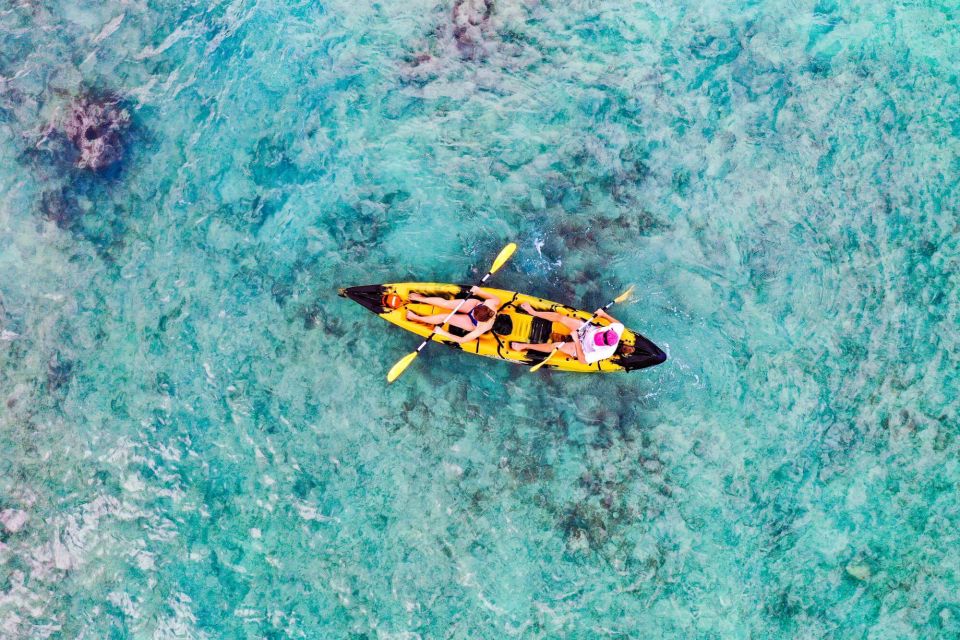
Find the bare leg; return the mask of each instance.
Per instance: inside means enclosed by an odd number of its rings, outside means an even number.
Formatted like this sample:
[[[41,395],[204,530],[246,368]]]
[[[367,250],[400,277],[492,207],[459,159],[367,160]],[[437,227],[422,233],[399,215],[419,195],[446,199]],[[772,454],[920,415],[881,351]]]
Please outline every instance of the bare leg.
[[[580,328],[585,323],[581,320],[553,312],[538,311],[532,308],[527,302],[521,304],[521,308],[532,316],[541,318],[553,322],[560,323],[574,331]]]
[[[528,350],[549,353],[559,346],[561,351],[565,354],[576,359],[576,353],[575,348],[572,343],[560,342],[538,344],[534,343],[529,343],[511,342],[510,346],[512,350],[521,351],[526,351]]]
[[[413,312],[408,310],[406,314],[406,319],[412,321],[428,324],[435,325],[442,323],[448,314],[438,314],[426,316],[422,316]]]
[[[465,301],[461,299],[453,299],[451,300],[438,297],[428,297],[415,293],[411,293],[409,297],[411,301],[427,304],[437,307],[453,310],[463,301],[463,306],[459,308],[462,313],[467,313],[475,307],[480,302],[474,299],[469,299]]]
[[[421,316],[408,310],[406,315],[406,319],[412,321],[432,325],[439,325],[443,324],[449,314],[438,314],[427,316]],[[449,324],[465,330],[469,332],[473,330],[474,326],[467,316],[459,313],[450,318]]]

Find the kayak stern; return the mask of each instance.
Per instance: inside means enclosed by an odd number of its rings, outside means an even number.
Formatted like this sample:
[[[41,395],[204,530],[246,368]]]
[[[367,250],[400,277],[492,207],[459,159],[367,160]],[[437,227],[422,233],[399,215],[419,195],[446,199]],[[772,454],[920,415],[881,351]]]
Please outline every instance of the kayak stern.
[[[390,310],[384,304],[384,297],[387,292],[385,285],[366,285],[346,288],[340,288],[337,293],[342,297],[348,298],[356,302],[374,313],[378,315],[388,312]]]

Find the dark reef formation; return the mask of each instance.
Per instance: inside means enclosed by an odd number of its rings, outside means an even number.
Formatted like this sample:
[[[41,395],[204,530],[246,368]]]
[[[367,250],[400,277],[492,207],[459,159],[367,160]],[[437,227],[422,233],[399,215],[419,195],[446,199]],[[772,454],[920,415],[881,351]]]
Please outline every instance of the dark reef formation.
[[[452,10],[453,36],[462,57],[475,60],[483,55],[485,48],[485,32],[491,29],[490,20],[493,9],[493,0],[457,0]]]
[[[493,53],[502,45],[497,38],[497,27],[493,18],[494,10],[494,0],[456,0],[450,13],[444,16],[419,50],[411,54],[407,60],[409,65],[403,74],[406,82],[425,83],[435,79],[445,71],[457,66],[451,62],[458,59],[476,61],[483,60]]]
[[[131,162],[131,150],[150,138],[148,131],[138,126],[124,98],[115,91],[81,86],[69,91],[54,88],[45,98],[57,105],[56,114],[41,126],[28,129],[18,161],[33,174],[42,188],[36,207],[41,217],[72,233],[75,237],[88,241],[100,256],[109,260],[114,249],[121,247],[131,210],[125,199],[116,197],[116,191],[121,185]]]
[[[123,157],[124,143],[124,135],[130,124],[130,114],[122,107],[117,96],[83,93],[72,102],[62,123],[63,132],[74,146],[78,154],[75,163],[78,168],[100,171],[118,162]]]
[[[42,192],[40,210],[45,218],[52,221],[62,229],[70,229],[83,213],[66,188],[59,188]]]
[[[55,353],[48,362],[47,370],[46,385],[47,390],[52,391],[58,390],[65,386],[69,381],[72,375],[74,366],[72,361],[63,359],[59,353]]]

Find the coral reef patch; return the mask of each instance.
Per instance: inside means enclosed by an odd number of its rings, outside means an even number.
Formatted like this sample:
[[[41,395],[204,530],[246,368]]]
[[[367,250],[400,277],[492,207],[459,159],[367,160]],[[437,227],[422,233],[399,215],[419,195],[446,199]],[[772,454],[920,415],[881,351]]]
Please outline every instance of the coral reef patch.
[[[62,121],[59,126],[76,150],[75,165],[79,168],[100,172],[123,159],[125,135],[131,123],[130,114],[117,96],[110,94],[99,95],[91,92],[84,92],[74,99],[68,107]]]

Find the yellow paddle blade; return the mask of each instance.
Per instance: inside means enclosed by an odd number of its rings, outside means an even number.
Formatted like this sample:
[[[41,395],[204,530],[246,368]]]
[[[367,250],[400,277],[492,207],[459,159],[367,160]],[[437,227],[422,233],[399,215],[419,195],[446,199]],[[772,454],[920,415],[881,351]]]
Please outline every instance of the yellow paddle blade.
[[[560,349],[557,347],[545,358],[535,365],[530,368],[529,372],[533,373],[540,369],[548,360],[550,360],[555,353]]]
[[[389,371],[387,377],[388,383],[391,383],[397,379],[417,356],[419,352],[418,351],[414,351],[400,359]]]
[[[510,243],[505,246],[495,260],[489,272],[492,274],[499,270],[499,269],[513,254],[517,248],[516,243]]]
[[[615,303],[620,303],[627,299],[631,294],[634,288],[632,284],[628,289],[615,299]]]

